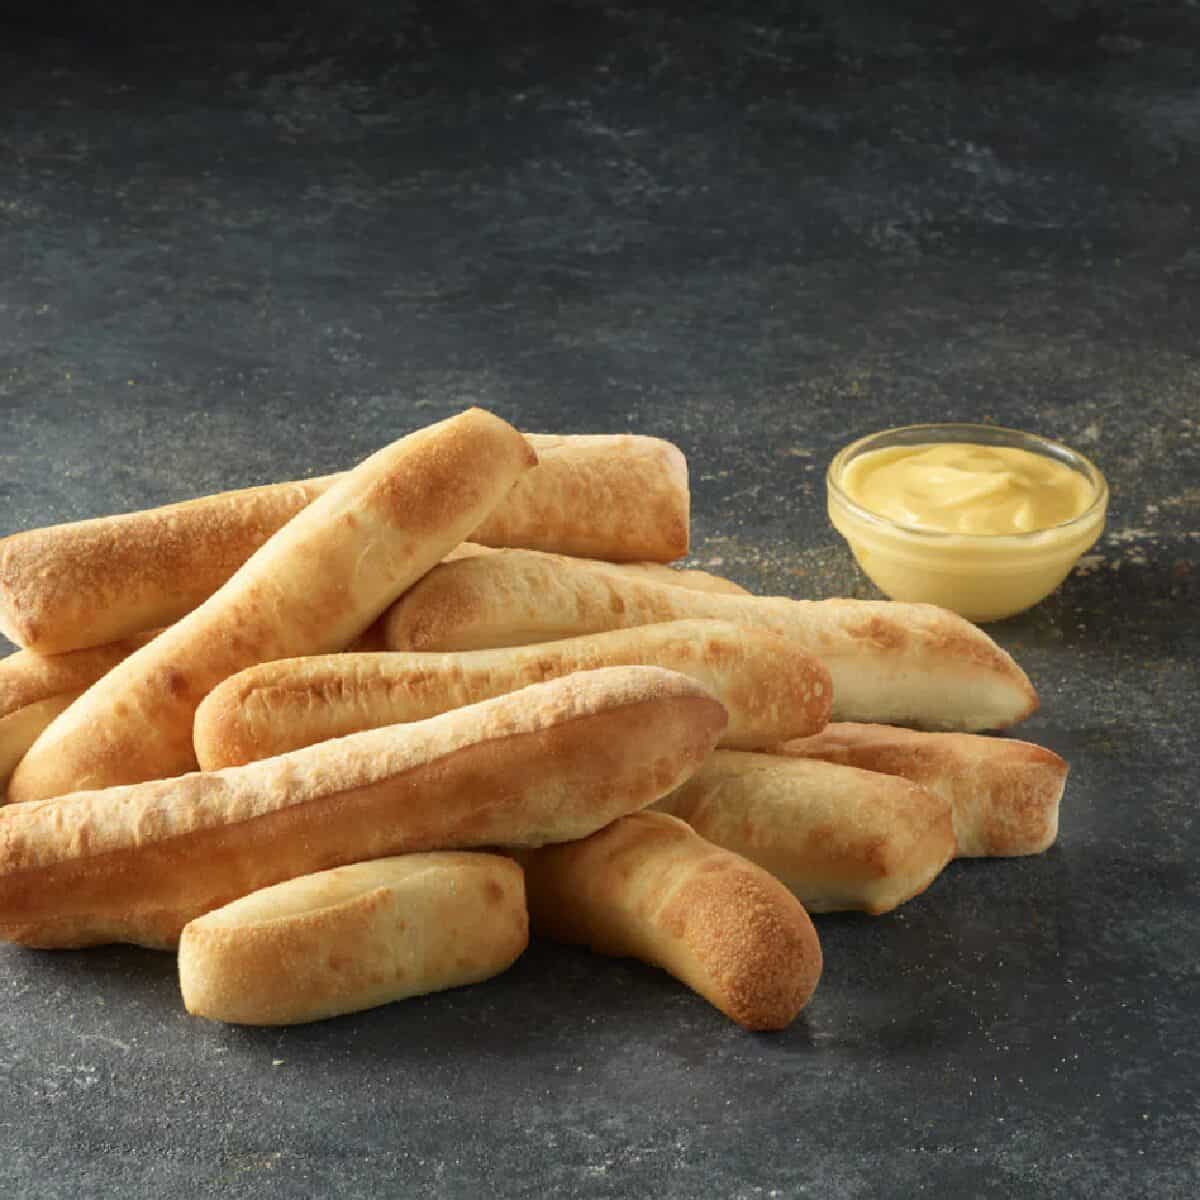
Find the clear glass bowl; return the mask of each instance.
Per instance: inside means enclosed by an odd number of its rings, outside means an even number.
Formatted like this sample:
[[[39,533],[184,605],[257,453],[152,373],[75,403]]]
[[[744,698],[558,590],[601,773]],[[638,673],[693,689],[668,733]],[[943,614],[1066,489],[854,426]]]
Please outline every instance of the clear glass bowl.
[[[826,476],[829,519],[846,540],[863,571],[886,595],[896,600],[937,604],[976,622],[994,621],[1025,611],[1055,590],[1104,530],[1109,491],[1104,476],[1089,459],[1061,443],[1029,433],[990,425],[946,423],[904,426],[875,433],[847,445],[832,460]],[[1083,476],[1090,488],[1090,501],[1082,513],[1068,521],[1043,529],[1013,534],[969,534],[934,531],[905,525],[860,506],[841,487],[847,464],[866,452],[899,446],[927,446],[950,441],[1020,449],[1053,459]]]

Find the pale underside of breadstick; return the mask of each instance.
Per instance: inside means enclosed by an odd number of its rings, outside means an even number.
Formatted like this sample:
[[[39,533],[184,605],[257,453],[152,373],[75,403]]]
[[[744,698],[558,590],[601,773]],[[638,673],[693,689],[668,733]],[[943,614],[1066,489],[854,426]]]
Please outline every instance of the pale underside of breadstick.
[[[808,915],[796,898],[760,868],[705,841],[683,823],[659,812],[625,816],[587,839],[522,855],[531,921],[535,934],[559,941],[582,944],[609,956],[636,958],[668,971],[736,1022],[751,1030],[784,1029],[802,1009],[816,989],[822,967],[820,943]]]
[[[43,730],[91,684],[155,635],[147,632],[113,644],[50,656],[41,655],[30,651],[18,651],[0,660],[0,797],[9,776]]]
[[[716,618],[782,635],[825,663],[833,680],[833,719],[907,724],[934,729],[976,730],[1008,726],[1028,716],[1037,706],[1037,694],[1019,665],[981,630],[946,610],[926,605],[854,600],[799,601],[786,598],[709,594],[557,564],[515,550],[500,556],[473,557],[439,565],[398,600],[384,619],[384,640],[390,650],[466,650],[519,645],[686,618]]]
[[[179,976],[184,1005],[191,1014],[231,1023],[279,1025],[313,1021],[485,980],[508,968],[528,944],[528,921],[522,872],[515,860],[490,853],[433,852],[378,859],[304,876],[261,890],[194,920],[183,929],[179,947]]]
[[[221,493],[157,508],[21,532],[0,540],[0,632],[19,645],[51,654],[108,643],[147,629],[169,625],[209,598],[275,532],[344,476],[332,475]],[[689,507],[686,468],[681,451],[660,439],[628,435],[564,437],[529,435],[529,444],[546,448],[548,458],[516,484],[484,529],[492,541],[509,537],[508,544],[608,559],[669,561],[686,554]]]
[[[250,668],[221,683],[198,707],[194,728],[195,753],[206,771],[244,763],[368,728],[418,720],[540,681],[604,666],[651,665],[682,672],[710,689],[724,704],[730,717],[721,745],[763,748],[779,743],[781,729],[817,731],[827,722],[831,693],[828,674],[820,663],[777,635],[713,621],[680,621],[523,647],[446,654],[422,653],[342,654],[279,661]]]
[[[839,723],[814,736],[792,741],[778,748],[778,753],[824,760],[905,778],[943,796],[952,806],[957,842],[957,855],[963,857],[1029,855],[1046,850],[1057,838],[1060,803],[1068,773],[1068,764],[1052,751],[1025,741],[964,734],[928,733],[882,725]]]
[[[421,722],[351,735],[251,765],[0,808],[0,938],[35,946],[68,947],[119,941],[169,948],[187,921],[259,888],[334,866],[400,853],[543,843],[584,837],[617,817],[646,806],[681,783],[708,755],[727,722],[724,709],[708,691],[680,674],[650,667],[625,667],[578,673]]]
[[[272,537],[207,601],[115,667],[50,724],[14,771],[9,783],[10,800],[40,799],[72,791],[166,777],[196,768],[191,726],[200,700],[223,679],[257,662],[340,650],[361,634],[394,598],[441,559],[500,500],[535,459],[523,437],[499,418],[476,409],[414,433],[369,457]]]
[[[654,809],[682,818],[706,839],[759,864],[789,887],[809,911],[862,910],[876,915],[888,911],[925,890],[955,853],[953,821],[947,800],[900,778],[827,763],[759,753],[717,751],[681,788],[659,801]]]

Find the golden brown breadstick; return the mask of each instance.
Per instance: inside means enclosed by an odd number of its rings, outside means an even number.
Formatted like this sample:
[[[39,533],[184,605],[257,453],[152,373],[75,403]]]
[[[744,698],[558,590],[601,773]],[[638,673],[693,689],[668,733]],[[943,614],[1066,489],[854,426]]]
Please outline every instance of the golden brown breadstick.
[[[271,535],[331,485],[337,477],[330,476],[221,493],[157,508],[20,532],[0,540],[0,631],[15,643],[48,655],[112,643],[138,632],[173,623],[213,594]]]
[[[304,876],[257,891],[194,920],[183,928],[179,948],[179,978],[185,1006],[191,1014],[230,1023],[283,1025],[317,1020],[488,979],[508,968],[529,943],[522,869],[513,859],[488,853],[433,852],[378,859]]]
[[[91,684],[151,638],[155,633],[147,633],[104,646],[49,656],[21,650],[0,659],[0,797],[9,775],[45,727]]]
[[[538,456],[539,468],[516,486],[504,505],[492,511],[469,540],[489,546],[515,546],[603,560],[668,562],[688,554],[690,508],[687,466],[683,453],[668,440],[632,435],[568,435],[528,434]]]
[[[238,765],[367,728],[417,720],[550,678],[605,666],[652,665],[682,672],[710,689],[724,704],[731,720],[720,744],[754,748],[778,744],[781,729],[819,730],[828,719],[832,690],[823,665],[778,636],[715,621],[680,621],[524,647],[446,654],[422,653],[340,654],[286,660],[255,666],[224,681],[207,696],[197,711],[194,727],[195,755],[205,771]]]
[[[542,843],[585,836],[619,816],[645,806],[683,781],[708,754],[725,726],[724,708],[703,687],[679,674],[650,667],[623,667],[574,674],[421,722],[355,734],[250,765],[0,808],[0,938],[40,947],[72,947],[119,940],[160,947],[172,946],[187,921],[254,890],[311,872],[397,853]]]
[[[638,813],[620,819],[585,840],[541,849],[523,856],[530,916],[535,934],[565,942],[586,944],[599,953],[619,957],[634,957],[668,971],[740,1025],[755,1030],[783,1029],[797,1016],[816,988],[823,967],[819,939],[805,910],[789,892],[760,868],[703,840],[685,824],[661,813]]]
[[[1012,725],[1036,709],[1037,696],[1023,670],[981,630],[946,610],[925,605],[853,600],[798,601],[785,598],[708,594],[595,572],[513,551],[501,555],[467,558],[438,566],[399,599],[385,618],[385,638],[389,649],[455,651],[525,644],[685,618],[717,618],[782,635],[825,663],[833,679],[833,719],[908,723],[930,728],[974,730]]]
[[[154,509],[16,533],[0,541],[0,631],[19,645],[49,654],[110,642],[140,631],[172,623],[210,596],[279,528],[343,477],[333,475],[218,494]],[[529,434],[530,445],[546,449],[547,459],[520,479],[482,531],[492,540],[509,538],[512,544],[618,560],[670,560],[686,554],[689,507],[685,461],[677,448],[659,439],[629,435],[562,437]]]
[[[1057,835],[1060,802],[1068,773],[1068,764],[1054,752],[1025,741],[964,734],[935,734],[882,725],[839,723],[814,736],[791,741],[777,749],[782,754],[818,759],[902,777],[943,796],[952,806],[959,857],[1034,855],[1052,845]]]
[[[198,703],[223,678],[260,661],[340,650],[361,634],[392,600],[442,558],[504,495],[535,459],[523,436],[496,416],[474,409],[410,435],[371,456],[268,540],[212,597],[110,671],[50,724],[17,767],[9,782],[9,799],[21,801],[175,775],[195,768],[191,728]]]
[[[683,819],[703,837],[760,865],[787,885],[811,912],[859,909],[875,914],[886,912],[924,890],[955,854],[954,829],[948,801],[901,778],[827,763],[766,754],[719,750],[679,789],[654,807]]]

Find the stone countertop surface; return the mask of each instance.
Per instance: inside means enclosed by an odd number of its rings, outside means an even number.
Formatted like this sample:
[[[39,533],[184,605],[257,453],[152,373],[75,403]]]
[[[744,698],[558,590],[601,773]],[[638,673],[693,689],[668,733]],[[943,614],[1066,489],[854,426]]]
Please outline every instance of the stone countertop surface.
[[[152,4],[22,6],[0,21],[0,533],[348,466],[386,441],[476,402],[533,431],[650,433],[675,440],[690,457],[695,561],[767,594],[872,596],[824,515],[824,466],[846,440],[886,425],[961,417],[1057,435],[1096,459],[1113,487],[1108,533],[1060,592],[1028,614],[988,628],[1035,679],[1043,707],[1015,733],[1059,751],[1072,765],[1057,845],[1036,858],[954,862],[924,894],[890,915],[818,917],[827,970],[813,1002],[784,1034],[748,1035],[663,973],[540,943],[495,981],[311,1026],[280,1030],[217,1027],[184,1014],[171,955],[120,947],[56,954],[0,946],[0,1194],[7,1196],[727,1196],[1193,1197],[1200,1169],[1200,1012],[1196,714],[1200,587],[1200,8],[1193,4],[1015,0],[992,16],[923,3],[390,4],[349,1],[168,11]]]

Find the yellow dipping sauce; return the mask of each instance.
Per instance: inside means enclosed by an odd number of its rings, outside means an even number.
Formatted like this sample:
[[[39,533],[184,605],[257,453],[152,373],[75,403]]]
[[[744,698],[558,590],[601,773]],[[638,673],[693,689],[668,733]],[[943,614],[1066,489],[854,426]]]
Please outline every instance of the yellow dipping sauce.
[[[1104,529],[1108,489],[1100,472],[1083,457],[1060,445],[1017,431],[966,425],[944,425],[885,431],[850,445],[834,458],[828,474],[829,518],[848,543],[862,569],[883,592],[895,600],[936,604],[979,622],[995,620],[1023,611],[1054,591]]]
[[[1024,534],[1061,524],[1082,515],[1094,497],[1094,488],[1082,474],[1055,460],[1019,448],[958,443],[943,443],[924,446],[896,446],[864,453],[847,464],[840,481],[844,493],[865,508],[912,528],[981,535]]]

